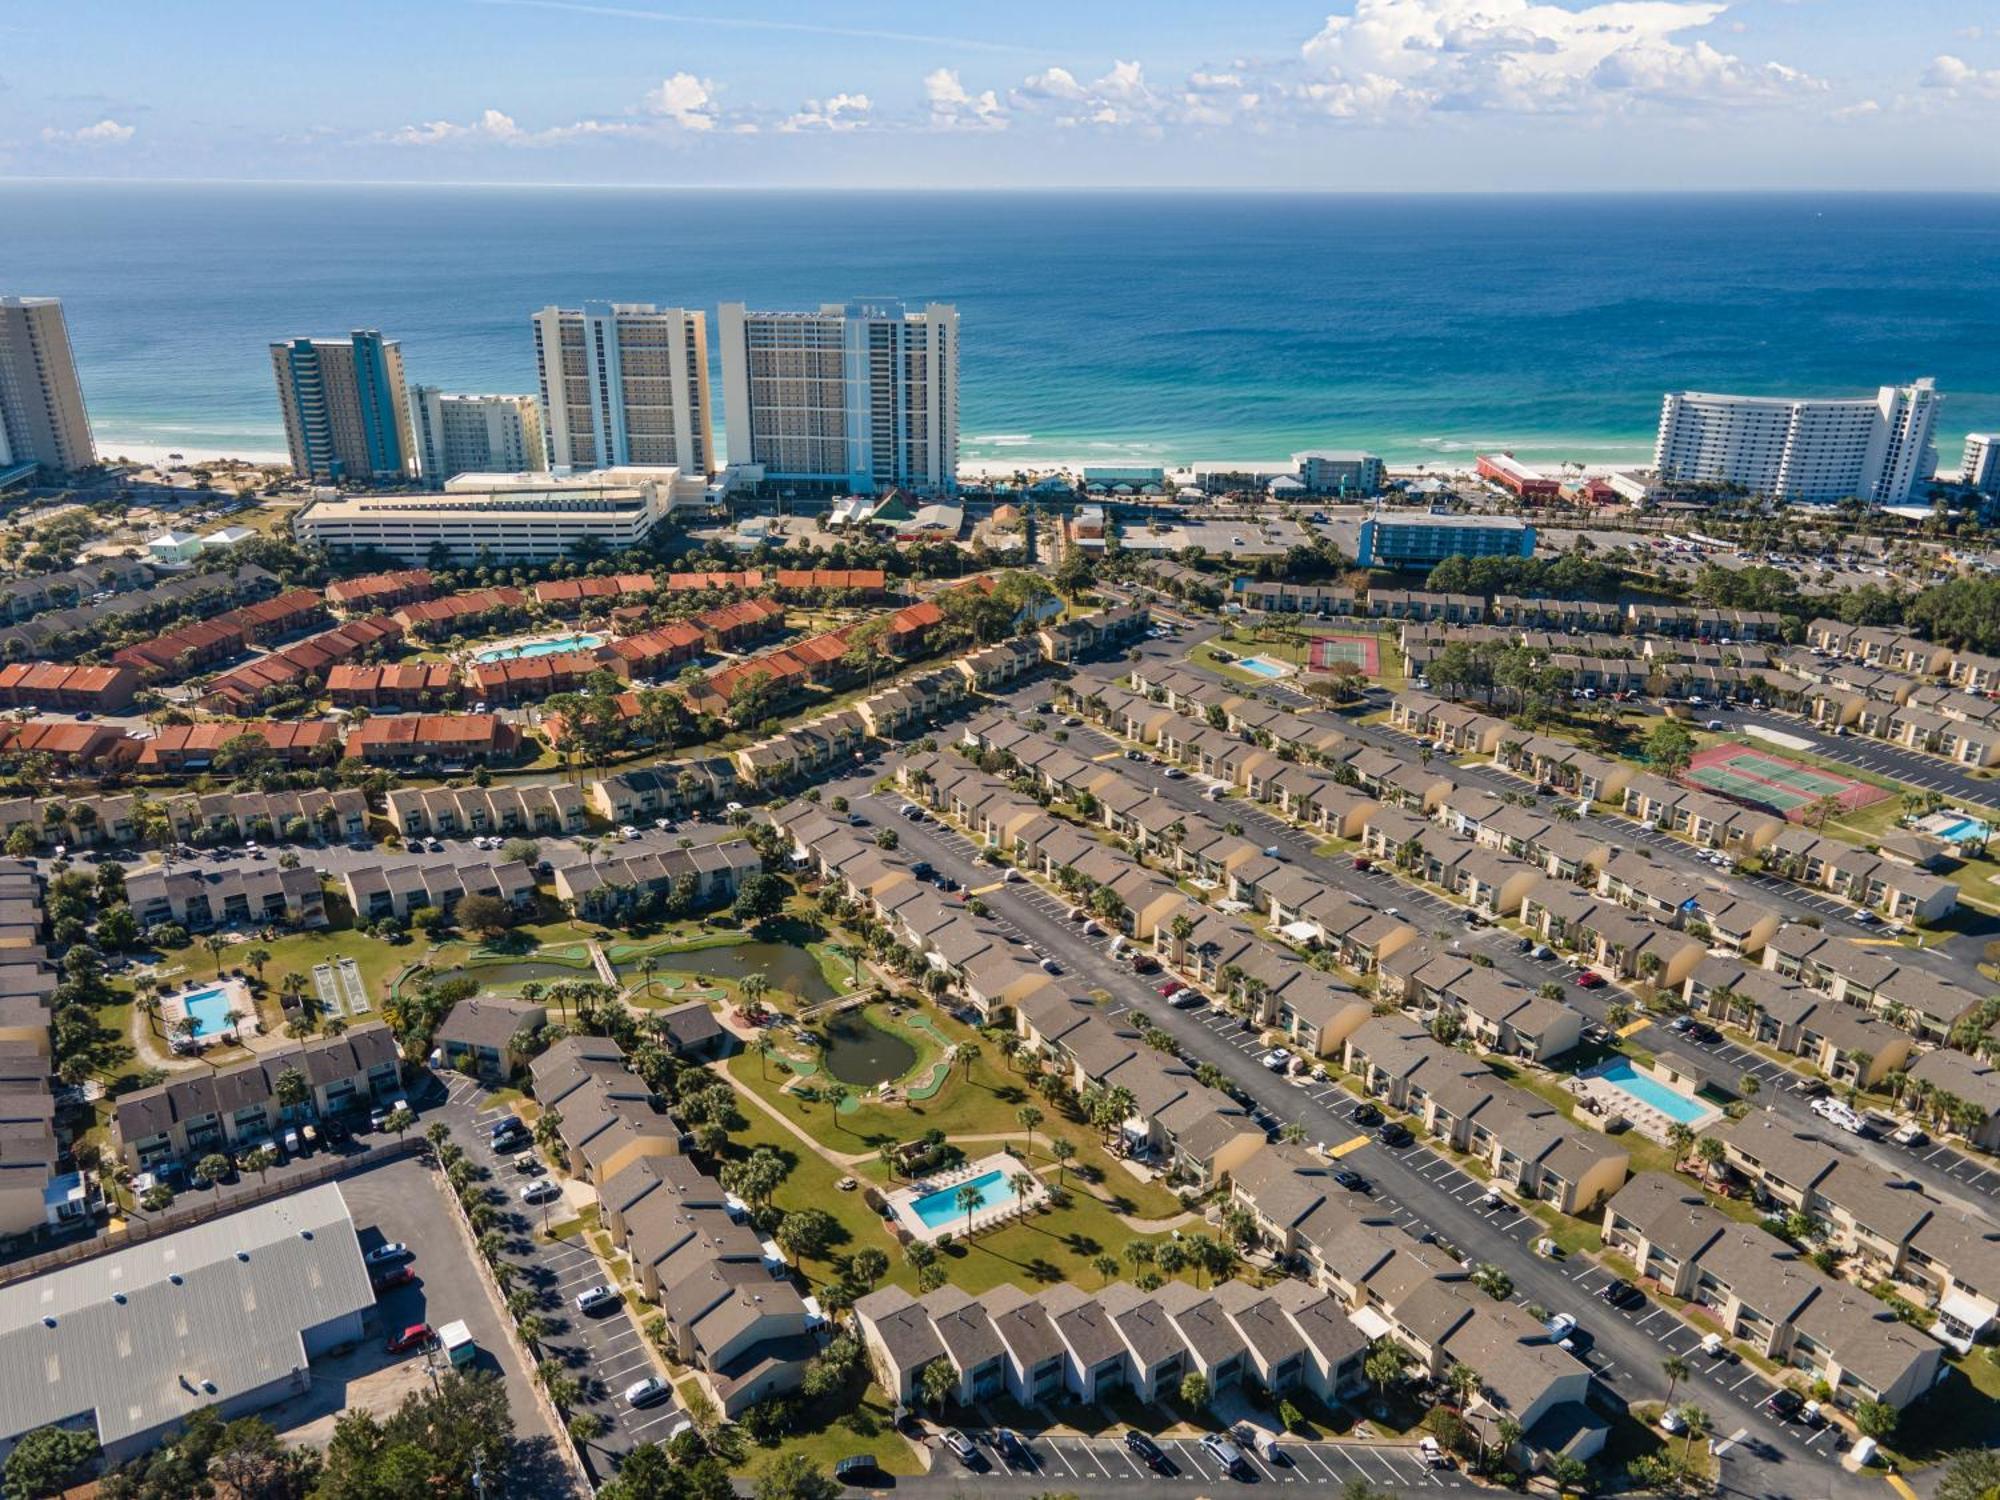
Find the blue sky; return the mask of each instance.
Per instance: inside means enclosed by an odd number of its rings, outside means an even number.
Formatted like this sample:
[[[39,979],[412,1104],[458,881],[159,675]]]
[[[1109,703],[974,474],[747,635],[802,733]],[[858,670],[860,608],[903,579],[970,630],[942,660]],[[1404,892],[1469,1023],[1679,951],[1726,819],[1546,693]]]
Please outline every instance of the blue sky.
[[[2000,184],[2000,4],[1992,0],[1246,0],[1010,0],[998,3],[648,3],[642,0],[339,0],[329,5],[218,0],[18,0],[0,11],[0,176],[932,187],[1086,186],[1377,189],[1992,188]]]

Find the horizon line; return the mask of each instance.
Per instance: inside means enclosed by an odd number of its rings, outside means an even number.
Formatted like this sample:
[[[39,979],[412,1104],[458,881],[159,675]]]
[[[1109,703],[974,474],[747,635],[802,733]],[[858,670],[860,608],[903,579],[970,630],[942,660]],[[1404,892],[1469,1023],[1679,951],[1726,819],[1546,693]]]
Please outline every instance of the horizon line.
[[[778,193],[831,196],[916,193],[974,196],[984,194],[1158,194],[1338,196],[1394,198],[1621,197],[1866,197],[2000,198],[2000,188],[1938,187],[1777,187],[1773,186],[1645,187],[1390,188],[1223,184],[1043,184],[941,185],[918,182],[892,184],[836,185],[799,183],[591,182],[454,179],[441,180],[255,177],[133,177],[77,175],[24,175],[0,173],[0,186],[53,185],[140,187],[187,186],[533,190],[537,191]]]

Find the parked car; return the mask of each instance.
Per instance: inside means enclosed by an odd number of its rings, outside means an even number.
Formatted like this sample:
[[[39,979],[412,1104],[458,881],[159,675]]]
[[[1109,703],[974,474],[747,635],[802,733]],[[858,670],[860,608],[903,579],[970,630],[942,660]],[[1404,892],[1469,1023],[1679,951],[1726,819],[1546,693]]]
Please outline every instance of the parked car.
[[[1582,969],[1577,972],[1573,980],[1574,986],[1588,990],[1605,986],[1606,982],[1603,976],[1590,969]]]
[[[424,1348],[433,1338],[433,1331],[427,1323],[417,1323],[405,1327],[402,1332],[390,1338],[386,1344],[386,1353],[401,1354]]]
[[[412,1253],[405,1242],[397,1241],[389,1241],[372,1249],[364,1254],[364,1262],[371,1267],[392,1265],[412,1258]]]
[[[375,1275],[372,1279],[372,1288],[378,1296],[412,1283],[416,1280],[416,1274],[412,1266],[405,1264]]]
[[[628,1407],[641,1408],[649,1406],[671,1394],[672,1386],[660,1375],[650,1375],[625,1387],[622,1394],[623,1400]]]
[[[1391,1120],[1381,1125],[1377,1132],[1378,1139],[1386,1146],[1393,1148],[1400,1148],[1410,1145],[1413,1139],[1411,1132],[1400,1122]]]
[[[1619,1278],[1615,1278],[1597,1291],[1596,1296],[1608,1305],[1621,1308],[1643,1302],[1643,1295],[1631,1283]]]
[[[979,1456],[977,1447],[963,1432],[955,1428],[945,1428],[939,1434],[941,1444],[966,1467],[972,1467]]]
[[[1012,1429],[1002,1428],[996,1433],[994,1441],[1004,1460],[1010,1467],[1033,1468],[1033,1460],[1026,1444]]]
[[[1363,1102],[1356,1105],[1350,1112],[1349,1117],[1354,1124],[1366,1128],[1381,1124],[1384,1118],[1380,1110],[1371,1103]]]
[[[1156,1473],[1167,1474],[1173,1472],[1173,1467],[1165,1451],[1146,1433],[1132,1429],[1124,1435],[1124,1444],[1127,1451]]]
[[[543,1176],[520,1187],[518,1195],[521,1201],[530,1204],[536,1204],[560,1198],[563,1193],[556,1183]]]
[[[573,1303],[579,1313],[590,1314],[617,1303],[619,1299],[617,1293],[606,1284],[597,1283],[574,1296]]]
[[[1239,1447],[1229,1438],[1217,1433],[1209,1433],[1202,1438],[1199,1445],[1205,1454],[1221,1468],[1230,1477],[1242,1477],[1251,1472],[1247,1458]]]
[[[1337,1185],[1346,1190],[1367,1193],[1373,1188],[1368,1178],[1356,1171],[1342,1168],[1334,1171],[1333,1178]]]
[[[1919,1148],[1929,1144],[1931,1137],[1917,1124],[1906,1124],[1893,1132],[1890,1137],[1894,1143],[1908,1147]]]

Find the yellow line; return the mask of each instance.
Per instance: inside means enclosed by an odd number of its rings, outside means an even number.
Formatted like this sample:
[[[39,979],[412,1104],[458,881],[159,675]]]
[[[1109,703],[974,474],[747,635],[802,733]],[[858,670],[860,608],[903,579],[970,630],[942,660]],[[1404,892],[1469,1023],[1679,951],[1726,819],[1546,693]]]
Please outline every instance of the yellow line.
[[[1124,755],[1124,751],[1110,751],[1096,756],[1091,759],[1096,762],[1100,762],[1112,760],[1122,759]]]
[[[1889,1473],[1884,1476],[1887,1483],[1905,1500],[1918,1500],[1916,1493],[1901,1476],[1894,1473]]]
[[[1002,881],[997,881],[984,886],[971,889],[969,895],[982,896],[1002,889],[1006,882]]]
[[[1622,1038],[1630,1037],[1652,1025],[1650,1018],[1642,1017],[1620,1029],[1617,1034]]]
[[[1850,942],[1858,946],[1901,946],[1900,940],[1893,938],[1849,938]]]
[[[1356,1150],[1369,1143],[1370,1137],[1366,1135],[1358,1135],[1336,1146],[1329,1148],[1326,1154],[1331,1158],[1337,1159]]]

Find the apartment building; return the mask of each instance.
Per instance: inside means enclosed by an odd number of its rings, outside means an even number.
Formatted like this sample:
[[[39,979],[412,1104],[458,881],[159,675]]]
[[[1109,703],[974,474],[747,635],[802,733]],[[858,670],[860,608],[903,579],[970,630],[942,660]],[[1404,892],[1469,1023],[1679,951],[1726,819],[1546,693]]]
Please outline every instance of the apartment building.
[[[0,706],[70,712],[120,713],[129,707],[140,682],[139,672],[130,665],[90,666],[45,662],[12,662],[0,667]]]
[[[548,462],[539,401],[531,395],[449,394],[436,386],[417,385],[410,388],[409,399],[415,432],[415,451],[421,476],[436,487],[457,474],[530,472],[546,470]]]
[[[97,461],[93,437],[76,370],[62,305],[56,297],[0,296],[0,469],[30,463],[58,472],[76,472],[92,467]]]
[[[495,860],[447,865],[416,864],[359,866],[344,871],[341,877],[350,906],[358,920],[374,922],[390,916],[406,921],[413,910],[426,906],[448,914],[468,893],[493,896],[522,913],[532,909],[535,897],[534,875],[524,862]]]
[[[958,315],[955,306],[935,302],[914,311],[898,301],[826,303],[816,312],[754,312],[738,301],[720,305],[718,321],[731,465],[760,465],[766,481],[821,485],[863,495],[898,488],[925,494],[955,490],[958,455]]]
[[[747,842],[731,842],[624,855],[601,855],[593,861],[557,867],[553,878],[556,895],[581,915],[600,919],[647,898],[675,897],[687,910],[701,910],[732,901],[744,876],[761,871],[761,859]]]
[[[549,466],[569,472],[629,465],[670,467],[703,478],[717,470],[712,435],[706,319],[702,312],[643,303],[588,303],[574,310],[547,306],[531,317]]]
[[[514,726],[490,714],[425,714],[372,718],[348,733],[344,750],[346,758],[376,765],[403,766],[435,762],[445,770],[509,760],[519,753],[521,738]]]
[[[1741,396],[1691,392],[1668,392],[1663,401],[1654,465],[1662,483],[1725,485],[1753,495],[1824,504],[1854,497],[1884,506],[1908,503],[1935,474],[1937,462],[1933,428],[1941,396],[1926,377],[1906,386],[1882,386],[1874,398],[1829,399]]]
[[[1356,560],[1357,566],[1393,569],[1428,568],[1452,555],[1524,557],[1533,556],[1535,528],[1514,517],[1462,515],[1434,515],[1426,512],[1385,510],[1372,513],[1361,524]]]
[[[246,739],[261,742],[276,762],[293,768],[321,764],[338,756],[341,742],[338,727],[325,721],[205,722],[161,726],[145,744],[138,761],[142,770],[182,775],[210,768],[217,754],[232,743]]]
[[[426,712],[455,706],[462,695],[457,667],[449,662],[412,662],[388,665],[342,663],[331,666],[325,676],[325,688],[330,702],[337,707],[364,707],[373,711]]]
[[[335,1035],[281,1047],[243,1063],[176,1075],[165,1083],[123,1094],[116,1099],[111,1126],[119,1154],[134,1171],[145,1171],[167,1160],[193,1161],[212,1151],[230,1154],[270,1139],[287,1124],[336,1115],[402,1094],[401,1065],[393,1033],[381,1022],[360,1022]],[[279,1103],[280,1078],[291,1071],[303,1074],[310,1088],[307,1102],[292,1107]]]
[[[283,869],[269,864],[221,868],[149,866],[129,873],[126,883],[127,900],[141,929],[171,922],[191,932],[206,932],[218,928],[269,925],[316,929],[328,925],[325,899],[316,873],[308,868]]]
[[[297,338],[270,344],[270,354],[293,470],[299,477],[330,482],[345,480],[384,482],[407,480],[418,471],[409,397],[399,342],[372,330],[356,330],[345,339]]]
[[[438,592],[438,584],[429,569],[417,568],[365,575],[334,581],[327,586],[324,595],[329,606],[344,613],[369,614],[390,610],[400,605],[431,598]]]
[[[397,833],[406,840],[424,836],[462,837],[479,835],[511,837],[572,836],[583,832],[588,821],[584,794],[570,783],[508,783],[484,787],[392,788],[386,796],[386,813]]]
[[[589,805],[610,823],[622,825],[665,816],[676,817],[701,806],[731,801],[738,784],[737,767],[728,757],[718,756],[638,768],[608,775],[588,785]]]

